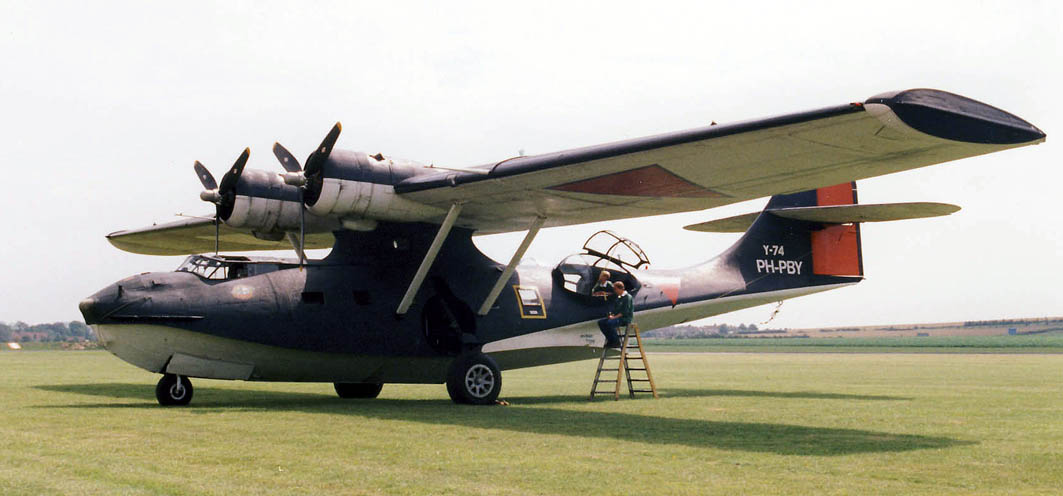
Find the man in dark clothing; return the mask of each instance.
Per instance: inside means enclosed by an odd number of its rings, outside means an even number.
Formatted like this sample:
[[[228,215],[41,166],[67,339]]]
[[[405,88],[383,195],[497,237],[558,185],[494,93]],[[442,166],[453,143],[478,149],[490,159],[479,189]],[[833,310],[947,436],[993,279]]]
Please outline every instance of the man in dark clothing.
[[[633,318],[633,299],[631,295],[626,292],[624,284],[620,282],[613,283],[613,290],[617,297],[614,302],[612,310],[608,317],[598,320],[598,325],[601,331],[606,338],[606,347],[615,348],[621,346],[621,341],[617,331],[618,327],[630,324]]]

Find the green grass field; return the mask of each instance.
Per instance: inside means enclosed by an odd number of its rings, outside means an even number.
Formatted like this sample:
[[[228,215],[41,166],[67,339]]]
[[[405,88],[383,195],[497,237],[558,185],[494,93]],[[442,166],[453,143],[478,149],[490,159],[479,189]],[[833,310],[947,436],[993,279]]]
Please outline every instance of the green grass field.
[[[1063,334],[1035,334],[1030,335],[891,337],[801,338],[712,338],[690,339],[646,339],[647,345],[654,351],[739,352],[848,352],[865,353],[872,352],[949,353],[1063,353]]]
[[[0,352],[0,494],[607,494],[1058,494],[1063,485],[1063,355],[915,354],[688,354],[651,356],[662,399],[586,401],[594,361],[506,372],[503,396],[512,406],[474,407],[451,405],[442,386],[387,386],[377,400],[340,400],[323,384],[267,384],[198,380],[192,407],[163,409],[153,400],[154,375],[132,367],[105,352],[40,352]]]

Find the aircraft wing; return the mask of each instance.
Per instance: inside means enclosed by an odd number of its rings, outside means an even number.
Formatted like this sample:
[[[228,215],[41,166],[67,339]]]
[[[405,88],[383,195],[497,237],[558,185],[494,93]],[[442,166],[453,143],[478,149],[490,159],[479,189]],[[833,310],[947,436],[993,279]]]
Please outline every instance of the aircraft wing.
[[[215,229],[213,217],[203,218],[197,217],[136,229],[119,231],[107,235],[108,241],[117,248],[134,253],[153,255],[179,255],[212,252],[215,248]],[[221,223],[219,234],[219,251],[292,250],[292,245],[286,237],[278,240],[263,239],[253,235],[250,231],[233,228]],[[331,232],[306,234],[305,249],[331,248],[335,242]]]
[[[557,226],[706,209],[766,196],[802,191],[1042,142],[1046,134],[1024,120],[986,104],[939,90],[917,89],[877,95],[861,103],[853,103],[782,116],[658,135],[534,156],[520,157],[480,167],[474,172],[453,171],[412,177],[396,185],[396,192],[409,199],[445,209],[455,202],[464,204],[457,225],[487,233],[525,230],[537,216],[547,217],[544,226]]]

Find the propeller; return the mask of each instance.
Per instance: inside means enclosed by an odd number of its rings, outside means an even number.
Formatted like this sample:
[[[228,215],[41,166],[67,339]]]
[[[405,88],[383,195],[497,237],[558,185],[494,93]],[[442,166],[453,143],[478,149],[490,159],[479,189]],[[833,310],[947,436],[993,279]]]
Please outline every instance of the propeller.
[[[246,148],[223,177],[220,186],[208,169],[198,160],[194,162],[194,169],[204,189],[200,194],[201,199],[215,204],[215,254],[219,253],[219,243],[221,216],[230,214],[235,202],[236,193],[235,189],[249,157],[250,149]]]
[[[300,230],[297,250],[300,257],[300,267],[305,261],[305,218],[307,190],[313,188],[311,194],[315,200],[320,193],[323,169],[342,130],[341,122],[337,122],[332,128],[318,147],[307,157],[304,169],[297,159],[281,143],[274,143],[273,152],[286,172],[282,176],[285,183],[299,188],[300,201],[303,205],[300,211]]]

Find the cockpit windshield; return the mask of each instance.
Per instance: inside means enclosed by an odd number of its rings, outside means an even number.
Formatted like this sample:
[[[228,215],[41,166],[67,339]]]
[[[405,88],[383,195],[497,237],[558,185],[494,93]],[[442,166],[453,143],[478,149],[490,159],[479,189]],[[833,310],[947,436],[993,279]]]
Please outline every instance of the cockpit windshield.
[[[194,255],[186,258],[184,262],[178,267],[177,272],[190,272],[202,278],[210,280],[223,280],[240,278],[248,276],[248,268],[247,259],[243,257],[238,257],[244,260],[215,258],[201,255]]]

